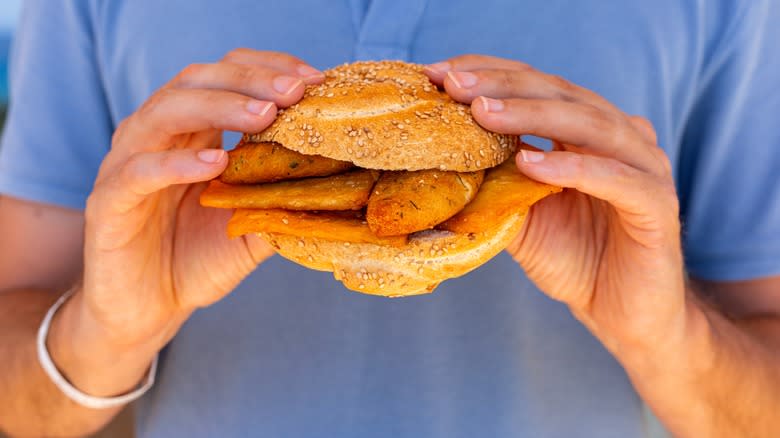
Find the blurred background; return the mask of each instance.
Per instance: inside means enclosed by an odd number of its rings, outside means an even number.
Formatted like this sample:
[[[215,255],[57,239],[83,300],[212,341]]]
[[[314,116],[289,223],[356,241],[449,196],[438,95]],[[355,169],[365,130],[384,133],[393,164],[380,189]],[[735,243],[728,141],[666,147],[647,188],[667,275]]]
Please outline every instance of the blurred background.
[[[0,0],[0,131],[4,120],[8,101],[8,57],[13,33],[21,5],[22,0]]]

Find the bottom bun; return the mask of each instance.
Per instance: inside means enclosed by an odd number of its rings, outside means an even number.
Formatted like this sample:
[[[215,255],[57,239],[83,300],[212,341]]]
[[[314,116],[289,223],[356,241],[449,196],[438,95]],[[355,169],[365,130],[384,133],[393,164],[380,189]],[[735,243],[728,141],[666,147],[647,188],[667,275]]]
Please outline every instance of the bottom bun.
[[[368,294],[396,297],[430,293],[444,280],[461,276],[481,265],[502,251],[520,231],[526,214],[519,213],[509,217],[499,225],[481,233],[459,234],[447,231],[429,230],[411,234],[407,244],[401,247],[388,246],[369,243],[352,243],[308,237],[300,237],[275,233],[257,233],[274,247],[279,254],[288,259],[311,269],[333,272],[336,279],[340,281],[349,289]]]

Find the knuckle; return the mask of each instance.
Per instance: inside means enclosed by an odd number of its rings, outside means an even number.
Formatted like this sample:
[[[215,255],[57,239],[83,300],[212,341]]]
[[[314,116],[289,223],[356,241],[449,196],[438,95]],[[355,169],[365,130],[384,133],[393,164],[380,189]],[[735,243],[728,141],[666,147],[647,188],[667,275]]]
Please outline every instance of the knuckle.
[[[242,65],[235,65],[230,73],[232,81],[237,84],[248,83],[254,82],[258,76],[257,69],[249,67]]]
[[[119,123],[114,131],[112,135],[111,142],[112,145],[115,145],[119,143],[123,137],[124,133],[128,128],[129,122],[130,124],[131,117],[128,117],[119,122]]]
[[[180,84],[187,85],[191,84],[199,79],[205,73],[208,68],[208,64],[190,64],[181,70],[177,77],[175,82]]]
[[[622,132],[617,132],[617,122],[615,117],[607,113],[592,105],[583,105],[583,115],[587,118],[589,125],[593,128],[595,132],[610,133],[614,136],[622,135]]]
[[[663,179],[660,184],[660,189],[663,195],[663,198],[669,202],[675,210],[675,211],[679,211],[679,202],[675,184],[672,180],[668,179]]]
[[[609,174],[615,175],[615,179],[621,186],[639,185],[641,186],[646,184],[642,182],[642,178],[638,170],[617,160],[611,159],[606,161]]]
[[[673,169],[671,161],[668,156],[663,149],[657,146],[654,146],[653,149],[658,156],[662,167],[664,176],[671,176]]]
[[[509,60],[513,68],[518,71],[527,73],[530,72],[534,72],[535,70],[532,66],[526,63],[520,61],[514,60]]]
[[[187,172],[182,169],[181,162],[184,159],[183,150],[169,150],[160,154],[157,158],[157,162],[153,167],[156,171],[157,177],[164,178],[173,178],[178,179],[186,176]]]
[[[246,48],[240,47],[242,48],[236,48],[229,51],[223,56],[223,61],[230,62],[245,57],[250,50]]]
[[[297,57],[286,53],[273,51],[275,52],[265,52],[264,56],[268,57],[274,64],[305,64],[304,61]]]
[[[166,100],[170,99],[175,92],[171,89],[166,88],[159,90],[143,103],[136,113],[137,117],[143,120],[154,118],[157,113]]]
[[[657,143],[657,133],[654,126],[650,120],[644,117],[636,115],[628,116],[631,123],[641,134],[649,139],[653,143]]]
[[[601,112],[608,121],[607,123],[611,128],[611,139],[613,145],[620,146],[631,144],[636,141],[635,131],[632,128],[623,118],[607,113]]]
[[[475,67],[482,68],[487,65],[489,65],[489,58],[483,55],[468,53],[451,58],[448,60],[454,70],[474,70]]]
[[[465,54],[452,58],[451,61],[456,64],[460,64],[461,63],[465,64],[469,64],[477,62],[482,60],[482,56],[477,54],[469,53],[470,54]]]
[[[654,130],[651,122],[646,118],[642,116],[638,115],[633,115],[629,117],[633,122],[644,127],[649,128]]]
[[[137,177],[139,173],[141,166],[140,159],[138,153],[130,156],[120,168],[117,177],[121,180],[123,184],[131,184]]]
[[[563,94],[568,95],[574,90],[574,85],[569,81],[563,77],[558,75],[551,75],[547,74],[546,77],[547,82],[555,88],[559,90]]]
[[[586,160],[584,156],[578,153],[568,152],[568,156],[569,166],[568,172],[578,180],[586,173]]]
[[[88,197],[86,201],[84,213],[85,222],[89,224],[92,223],[98,222],[101,215],[101,204],[99,195],[97,194],[100,189],[100,186],[96,185],[92,192]]]
[[[634,123],[649,131],[655,132],[654,126],[650,120],[642,116],[638,115],[632,115],[631,117],[630,115],[630,120]]]
[[[522,85],[522,81],[518,79],[514,73],[508,70],[499,70],[496,79],[500,87],[504,89],[515,89]]]

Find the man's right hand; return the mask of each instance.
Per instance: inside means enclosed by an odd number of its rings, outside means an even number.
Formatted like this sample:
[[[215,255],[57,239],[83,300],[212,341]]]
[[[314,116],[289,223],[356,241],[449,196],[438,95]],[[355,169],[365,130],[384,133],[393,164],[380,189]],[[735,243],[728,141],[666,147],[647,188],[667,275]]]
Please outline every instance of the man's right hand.
[[[85,212],[84,278],[80,288],[55,317],[48,342],[52,357],[62,372],[76,387],[92,395],[105,396],[125,392],[138,383],[154,357],[195,309],[211,304],[226,295],[262,261],[273,252],[259,238],[227,239],[225,230],[230,211],[202,208],[197,201],[204,182],[221,174],[228,161],[221,145],[222,131],[259,132],[276,118],[277,107],[287,107],[301,99],[306,84],[320,83],[325,76],[296,58],[284,54],[240,49],[229,53],[220,63],[188,66],[117,127],[110,151],[103,162]]]

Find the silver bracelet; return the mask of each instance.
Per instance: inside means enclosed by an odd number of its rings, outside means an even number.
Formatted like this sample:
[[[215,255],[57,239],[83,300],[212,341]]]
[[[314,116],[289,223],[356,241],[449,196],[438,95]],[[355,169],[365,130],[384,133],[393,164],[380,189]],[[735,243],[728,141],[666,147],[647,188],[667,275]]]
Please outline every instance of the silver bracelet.
[[[48,311],[37,333],[37,351],[38,359],[43,369],[51,380],[63,394],[76,403],[82,406],[93,409],[106,409],[121,406],[139,398],[154,385],[158,359],[157,354],[152,362],[145,381],[140,387],[128,393],[113,397],[98,397],[85,394],[76,388],[62,375],[53,362],[47,349],[46,341],[51,322],[56,312],[67,299],[73,295],[75,289],[71,289],[60,297]]]

